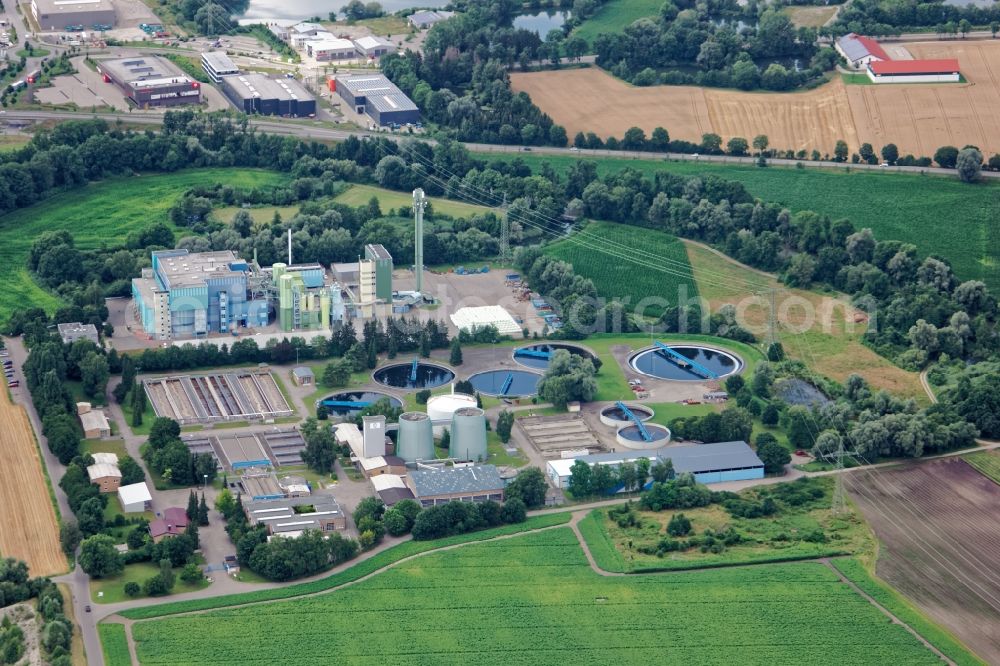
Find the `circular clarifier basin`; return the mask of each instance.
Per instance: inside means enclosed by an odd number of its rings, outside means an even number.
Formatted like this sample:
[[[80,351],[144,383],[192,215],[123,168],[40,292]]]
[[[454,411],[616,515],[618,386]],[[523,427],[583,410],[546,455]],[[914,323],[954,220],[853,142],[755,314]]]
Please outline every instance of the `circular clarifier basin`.
[[[743,362],[735,355],[718,349],[695,345],[670,345],[671,352],[658,347],[643,350],[632,356],[629,361],[632,368],[642,374],[666,380],[683,381],[702,381],[719,379],[738,372],[743,368]]]
[[[644,428],[648,438],[644,435],[637,425],[628,425],[621,428],[617,431],[616,440],[619,445],[632,449],[654,449],[662,447],[669,443],[671,435],[669,428],[654,424],[644,423]]]
[[[537,386],[541,376],[535,373],[522,370],[494,370],[477,373],[469,377],[469,381],[477,392],[481,394],[502,397],[515,397],[532,396],[537,393]]]
[[[417,363],[415,369],[412,363],[400,363],[380,368],[374,372],[373,377],[376,382],[391,387],[403,389],[423,389],[434,388],[450,382],[455,378],[455,374],[450,370],[438,365],[426,363]]]
[[[603,424],[617,429],[633,422],[631,418],[622,410],[616,405],[611,405],[603,409],[600,414],[600,419]],[[649,420],[654,415],[654,411],[650,408],[644,405],[632,403],[633,404],[625,403],[630,412],[644,422]]]
[[[343,416],[351,415],[383,399],[388,399],[393,407],[402,407],[402,401],[388,394],[375,391],[353,391],[351,392],[342,392],[330,395],[320,401],[317,406],[322,405],[326,406],[330,415]]]
[[[513,352],[513,360],[520,364],[533,369],[544,370],[548,368],[551,354],[560,349],[565,350],[574,355],[592,359],[593,355],[585,349],[574,345],[559,343],[542,343],[519,348]]]

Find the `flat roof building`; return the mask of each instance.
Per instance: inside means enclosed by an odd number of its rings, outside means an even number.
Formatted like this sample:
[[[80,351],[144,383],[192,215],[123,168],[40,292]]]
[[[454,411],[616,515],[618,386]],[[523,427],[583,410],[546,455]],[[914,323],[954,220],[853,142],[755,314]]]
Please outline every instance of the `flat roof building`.
[[[446,467],[439,469],[429,469],[410,471],[406,478],[407,487],[412,491],[414,498],[425,507],[452,501],[481,502],[490,500],[499,502],[503,500],[504,483],[496,467],[492,465],[475,465],[466,467]]]
[[[335,81],[335,88],[339,95],[359,113],[367,114],[377,126],[395,125],[420,122],[420,112],[414,102],[382,74],[337,77]]]
[[[380,37],[374,36],[367,36],[354,40],[353,44],[359,54],[367,58],[372,59],[378,58],[384,55],[395,53],[397,49],[395,45],[390,41]]]
[[[100,346],[100,338],[96,326],[92,324],[83,324],[79,322],[63,323],[57,325],[57,329],[62,341],[66,344],[71,344],[79,339],[87,339]]]
[[[203,53],[201,59],[201,64],[202,68],[216,84],[221,83],[222,77],[233,75],[239,73],[239,69],[226,53],[221,51]]]
[[[105,82],[114,84],[122,91],[128,101],[140,108],[171,106],[182,104],[198,104],[201,100],[201,84],[184,74],[174,65],[165,59],[149,56],[96,61],[97,71],[102,75]]]
[[[80,30],[88,29],[99,30],[108,30],[115,26],[116,20],[115,10],[111,0],[31,0],[31,12],[42,31],[60,31],[69,29]]]
[[[315,529],[326,532],[347,529],[346,517],[338,503],[332,495],[318,494],[307,497],[302,497],[248,502],[245,509],[247,517],[251,525],[265,524],[271,535],[279,535],[287,537],[298,537],[307,529]]]
[[[447,19],[454,15],[454,12],[440,10],[436,11],[421,10],[411,14],[408,18],[408,22],[415,27],[419,29],[426,29],[436,23]]]
[[[237,109],[245,113],[291,117],[310,117],[316,115],[316,98],[294,79],[272,79],[260,74],[240,74],[221,78],[220,89]]]
[[[320,62],[324,62],[346,60],[352,60],[356,58],[358,54],[356,49],[354,43],[349,40],[335,37],[324,37],[321,39],[312,39],[304,43],[308,55]]]
[[[129,513],[140,513],[149,510],[151,506],[152,498],[149,490],[145,482],[137,483],[118,487],[118,498],[124,512]]]

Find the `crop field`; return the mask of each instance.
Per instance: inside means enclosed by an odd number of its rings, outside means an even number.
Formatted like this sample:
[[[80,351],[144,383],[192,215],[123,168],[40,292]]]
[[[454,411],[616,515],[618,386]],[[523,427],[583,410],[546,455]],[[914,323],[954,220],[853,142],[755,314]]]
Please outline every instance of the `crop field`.
[[[1000,150],[1000,119],[993,111],[1000,103],[1000,43],[993,41],[962,42],[950,40],[943,42],[908,43],[905,48],[916,58],[958,58],[966,83],[947,84],[917,84],[845,85],[839,76],[815,90],[790,93],[757,93],[688,86],[634,87],[597,68],[510,74],[514,90],[528,92],[535,103],[573,136],[578,131],[593,131],[604,137],[612,135],[620,138],[629,127],[638,126],[649,132],[660,124],[675,138],[698,142],[703,133],[714,132],[723,137],[769,135],[771,147],[782,150],[815,150],[832,154],[837,139],[846,141],[853,152],[865,141],[877,148],[892,141],[902,154],[931,156],[942,145],[976,145],[988,155]]]
[[[630,312],[642,299],[649,299],[654,303],[643,310],[652,316],[661,315],[663,302],[676,303],[679,299],[696,299],[698,291],[683,243],[673,236],[662,232],[606,222],[591,222],[580,232],[546,247],[546,253],[573,265],[575,273],[593,280],[599,294],[604,298],[620,298]]]
[[[56,296],[34,281],[25,266],[32,241],[44,231],[67,230],[73,235],[79,248],[88,249],[123,240],[129,232],[142,229],[157,221],[166,221],[168,211],[176,199],[192,186],[224,181],[235,187],[267,186],[281,182],[286,177],[275,172],[243,169],[201,169],[162,174],[110,179],[57,194],[35,205],[0,216],[0,265],[5,267],[0,273],[0,320],[5,320],[14,309],[30,305],[53,310],[61,303]]]
[[[1000,486],[959,458],[948,458],[925,463],[904,465],[886,469],[853,472],[845,475],[845,486],[872,526],[882,546],[876,568],[877,575],[901,593],[932,619],[951,632],[987,663],[1000,663],[1000,635],[995,631],[1000,624],[1000,516],[995,508],[1000,505]]]
[[[1000,452],[994,450],[974,453],[963,457],[966,462],[987,477],[1000,485]]]
[[[646,664],[651,663],[752,664],[937,663],[937,658],[902,628],[889,623],[879,611],[841,582],[833,571],[819,564],[793,564],[681,574],[606,578],[592,573],[573,533],[565,528],[433,554],[413,560],[358,584],[332,593],[285,602],[133,624],[141,664],[241,663],[246,665],[284,663],[292,656],[303,663],[321,663],[335,654],[340,662],[356,664],[532,664],[571,661],[575,664]]]
[[[101,624],[97,627],[101,642],[105,663],[109,666],[130,666],[131,660],[124,624]]]
[[[623,31],[627,27],[640,18],[658,16],[662,3],[658,0],[607,0],[591,18],[586,20],[572,34],[582,37],[592,44],[593,39],[601,34]]]
[[[60,545],[57,521],[32,428],[24,408],[11,403],[8,392],[4,391],[0,401],[0,423],[4,424],[0,432],[0,554],[27,562],[32,576],[45,576],[66,572],[67,563]]]
[[[593,538],[597,551],[610,547],[616,554],[604,556],[609,565],[619,567],[609,570],[627,572],[686,569],[765,562],[772,562],[871,552],[874,546],[864,520],[854,511],[834,516],[829,509],[833,485],[832,479],[812,479],[807,481],[745,490],[740,494],[745,500],[758,501],[766,496],[780,498],[779,490],[802,490],[801,483],[823,491],[821,495],[796,506],[776,498],[779,509],[775,514],[760,518],[733,517],[720,505],[677,511],[635,511],[638,524],[623,526],[610,517],[607,510],[599,509],[591,513],[596,529],[587,538],[589,544]],[[702,553],[697,547],[659,555],[643,552],[643,548],[655,548],[664,537],[668,523],[675,513],[682,513],[692,522],[692,536],[710,529],[717,533],[731,527],[740,534],[743,542],[726,547],[722,553]]]
[[[379,200],[383,213],[387,213],[389,209],[398,209],[402,207],[411,207],[413,202],[412,195],[404,192],[400,192],[368,185],[354,184],[334,199],[338,202],[353,207],[365,206],[373,196]],[[444,214],[454,217],[468,217],[490,211],[487,207],[439,198],[428,197],[432,210]]]

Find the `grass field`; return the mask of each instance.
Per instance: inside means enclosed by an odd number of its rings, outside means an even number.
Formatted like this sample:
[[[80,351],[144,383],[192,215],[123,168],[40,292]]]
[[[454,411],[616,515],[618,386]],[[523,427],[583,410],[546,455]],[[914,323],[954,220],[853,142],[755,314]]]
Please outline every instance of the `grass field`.
[[[99,624],[98,629],[106,666],[130,666],[131,660],[124,624]]]
[[[962,457],[966,462],[981,473],[1000,485],[1000,452],[994,450],[974,453]]]
[[[124,593],[124,585],[130,582],[135,582],[142,585],[145,580],[159,573],[159,566],[150,562],[140,562],[126,566],[121,575],[100,579],[91,579],[90,583],[91,597],[100,604],[115,603],[130,600]],[[180,569],[174,569],[176,579],[172,594],[178,594],[195,591],[206,587],[210,584],[204,579],[194,584],[188,583],[180,579]]]
[[[381,209],[385,214],[391,208],[407,207],[412,206],[413,200],[410,194],[390,190],[368,185],[355,184],[334,199],[336,201],[352,207],[365,206],[373,196],[379,199]],[[439,198],[427,197],[433,211],[455,217],[468,217],[492,210],[485,207]]]
[[[789,6],[782,9],[796,27],[809,27],[818,28],[825,24],[837,11],[837,7],[833,6]]]
[[[790,489],[798,486],[786,485],[744,490],[741,494],[746,499],[758,501],[766,496],[774,496],[780,511],[770,516],[753,519],[733,516],[720,505],[677,511],[650,512],[635,511],[640,524],[622,527],[608,516],[608,510],[598,509],[592,515],[597,527],[587,539],[596,538],[595,549],[612,548],[616,553],[605,555],[608,565],[620,567],[609,570],[626,572],[686,569],[811,558],[873,552],[874,543],[863,519],[854,510],[836,517],[829,509],[834,481],[827,479],[809,479],[809,485],[821,489],[823,494],[799,506],[789,505],[774,494],[775,489]],[[732,526],[740,535],[742,542],[725,548],[721,553],[705,553],[694,547],[661,555],[643,552],[644,548],[655,548],[664,537],[667,524],[675,513],[683,513],[692,522],[692,536],[710,529],[718,533]],[[822,533],[822,540],[810,540],[813,536]]]
[[[571,661],[575,664],[726,663],[781,663],[814,664],[875,663],[937,664],[937,657],[843,583],[832,570],[819,564],[793,564],[670,575],[605,578],[592,572],[572,531],[564,528],[437,553],[402,564],[371,579],[333,593],[288,602],[138,623],[133,628],[139,659],[144,664],[184,664],[223,661],[248,664],[286,663],[291,659],[321,664],[335,654],[340,662],[358,664],[532,664]]]
[[[676,238],[666,233],[607,222],[591,222],[580,232],[547,246],[545,253],[572,264],[576,273],[593,281],[599,295],[608,299],[619,298],[629,312],[635,312],[639,302],[650,298],[651,306],[642,308],[643,314],[655,317],[662,315],[664,302],[676,303],[679,299],[692,299],[698,297],[698,289],[692,274],[684,244]],[[635,259],[644,265],[638,265],[629,261],[640,250],[644,253],[644,257]],[[625,257],[621,259],[608,255],[609,251]],[[608,249],[607,243],[615,247],[636,249]]]
[[[682,162],[604,158],[598,161],[598,172],[603,174],[631,167],[648,176],[660,170],[685,175],[715,175],[743,183],[754,197],[785,205],[794,211],[812,210],[835,219],[848,218],[858,228],[871,227],[879,240],[898,240],[913,243],[923,253],[940,255],[951,262],[960,278],[984,280],[994,291],[1000,292],[1000,231],[993,222],[993,211],[1000,209],[1000,182],[991,181],[971,186],[952,178],[841,169],[803,169]],[[558,171],[566,171],[578,158],[571,156],[519,155],[535,171],[546,160]]]
[[[622,31],[636,20],[646,17],[653,17],[659,14],[662,3],[657,0],[608,0],[591,18],[586,20],[573,33],[584,38],[590,43],[600,34]]]
[[[239,169],[201,169],[172,173],[110,179],[57,194],[35,205],[0,216],[0,264],[5,268],[0,274],[0,320],[4,320],[15,309],[33,305],[52,310],[59,306],[59,299],[34,281],[25,266],[32,241],[44,231],[67,230],[73,235],[79,248],[88,249],[123,240],[129,232],[142,229],[157,221],[167,221],[167,213],[176,199],[192,186],[221,182],[237,187],[267,186],[281,182],[286,177],[275,172]]]

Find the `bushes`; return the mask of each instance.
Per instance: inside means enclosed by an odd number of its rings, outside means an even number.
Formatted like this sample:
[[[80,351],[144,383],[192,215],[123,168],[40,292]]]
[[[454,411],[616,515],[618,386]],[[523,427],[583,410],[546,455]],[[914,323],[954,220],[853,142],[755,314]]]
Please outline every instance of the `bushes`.
[[[526,507],[520,499],[512,499],[501,507],[495,502],[471,503],[454,501],[425,508],[417,516],[414,522],[412,532],[415,541],[436,539],[500,525],[524,522],[526,518]]]

